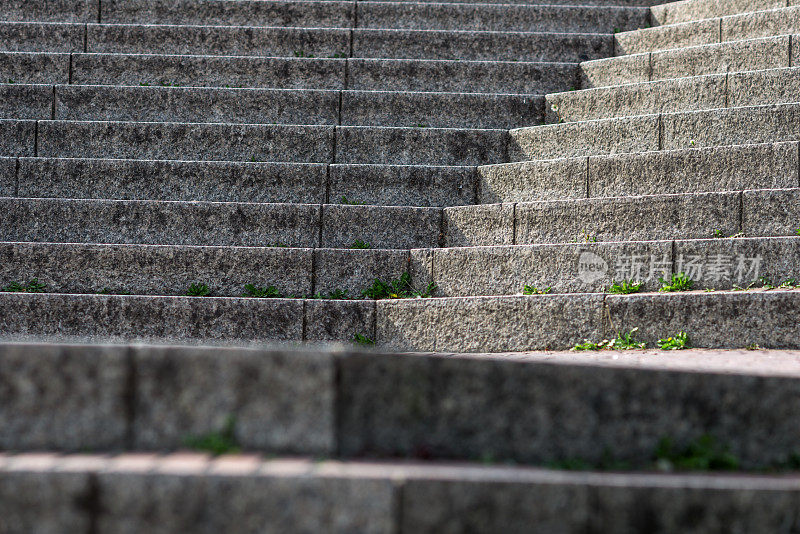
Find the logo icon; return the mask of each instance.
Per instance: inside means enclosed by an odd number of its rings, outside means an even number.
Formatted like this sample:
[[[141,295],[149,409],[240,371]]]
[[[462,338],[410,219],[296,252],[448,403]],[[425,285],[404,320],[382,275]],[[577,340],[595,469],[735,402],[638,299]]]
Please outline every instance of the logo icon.
[[[605,277],[609,269],[607,262],[601,257],[591,252],[582,252],[579,257],[578,262],[578,278],[586,284],[591,284]]]

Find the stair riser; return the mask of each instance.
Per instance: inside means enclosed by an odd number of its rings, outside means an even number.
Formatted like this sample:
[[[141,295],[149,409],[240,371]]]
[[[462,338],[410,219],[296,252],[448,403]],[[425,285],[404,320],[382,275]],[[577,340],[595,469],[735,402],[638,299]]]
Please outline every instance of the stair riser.
[[[366,241],[374,248],[406,249],[438,246],[441,232],[441,212],[440,208],[326,205],[320,216],[320,205],[273,204],[158,203],[137,201],[91,201],[3,199],[6,215],[0,224],[0,234],[5,241],[23,241],[69,243],[167,244],[182,245],[186,244],[214,246],[273,246],[350,248],[356,240]]]
[[[377,278],[387,282],[398,278],[410,269],[408,251],[386,250],[356,250],[265,248],[53,244],[43,243],[0,243],[3,266],[0,270],[0,288],[12,282],[26,283],[33,278],[46,285],[46,292],[94,294],[107,288],[112,294],[129,293],[137,295],[184,296],[192,283],[204,283],[210,288],[211,296],[245,297],[245,284],[252,284],[260,288],[275,286],[282,295],[296,297],[313,295],[319,293],[327,295],[337,290],[347,291],[349,298],[358,298]]]
[[[685,47],[788,34],[800,31],[800,6],[757,12],[667,26],[622,33],[615,35],[615,56]]]
[[[729,72],[764,70],[796,66],[797,51],[792,50],[800,43],[797,36],[783,36],[739,41],[618,57],[588,62],[581,65],[583,88],[599,87],[709,74],[723,74]]]
[[[216,87],[248,88],[253,87],[300,89],[424,91],[494,93],[540,94],[578,87],[577,65],[565,63],[478,62],[423,60],[269,58],[244,57],[99,54],[73,54],[71,83],[82,85],[128,85]],[[0,52],[0,82],[63,84],[70,83],[70,58],[68,54]]]
[[[4,36],[4,50],[36,52],[76,52],[190,54],[294,57],[335,57],[541,61],[582,61],[612,55],[613,47],[611,35],[573,34],[429,31],[365,29],[361,30],[204,26],[71,24],[0,23],[0,36]]]
[[[258,1],[212,2],[187,1],[182,2],[113,0],[102,4],[102,22],[107,23],[138,23],[273,26],[358,28],[378,28],[523,31],[608,33],[613,29],[629,30],[644,26],[649,21],[649,13],[647,9],[552,6],[473,6],[427,3],[365,2],[322,2],[314,3],[272,2],[270,6]]]
[[[3,516],[26,531],[83,531],[97,526],[104,531],[151,531],[156,523],[164,532],[187,531],[203,534],[224,531],[234,534],[249,532],[247,526],[256,524],[263,533],[310,531],[343,534],[356,531],[372,534],[440,532],[442,523],[464,532],[487,529],[493,532],[544,531],[582,532],[596,527],[608,532],[636,532],[642,513],[654,513],[666,528],[685,523],[685,518],[702,509],[702,515],[692,523],[703,532],[723,524],[738,532],[779,532],[800,501],[794,478],[711,475],[703,476],[563,473],[506,467],[392,463],[372,464],[280,459],[265,461],[247,457],[210,460],[200,455],[179,455],[162,457],[73,455],[60,458],[21,455],[10,457],[0,474],[0,494],[8,511]],[[302,514],[287,512],[284,502],[314,503],[305,507]],[[97,510],[83,508],[79,505],[88,493],[101,507]],[[475,502],[480,502],[484,514],[474,514]],[[246,526],[241,520],[240,509],[248,510]]]
[[[505,160],[507,156],[508,133],[504,130],[356,127],[174,123],[40,121],[0,120],[0,130],[5,140],[0,147],[0,156],[34,156],[65,158],[103,158],[261,162],[259,161],[311,163],[453,165],[473,165]]]
[[[736,73],[727,75],[712,75],[580,91],[547,95],[547,122],[551,123],[580,121],[636,115],[704,110],[797,102],[800,98],[800,68],[785,68],[775,70]]]
[[[800,110],[800,104],[783,104],[774,106],[761,106],[618,118],[576,123],[549,125],[511,131],[510,157],[511,161],[643,152],[650,151],[780,142],[797,140],[796,117]]]
[[[232,202],[295,203],[305,204],[342,203],[342,196],[349,202],[377,205],[418,206],[446,206],[475,204],[476,167],[448,167],[255,163],[23,158],[15,170],[14,158],[0,158],[0,196],[8,197],[154,200]]]
[[[765,277],[775,284],[791,279],[800,280],[800,245],[796,238],[760,239],[639,242],[625,243],[447,249],[432,251],[433,260],[425,264],[434,275],[427,277],[437,285],[436,296],[512,295],[521,293],[524,285],[530,285],[542,290],[550,289],[554,293],[604,292],[615,282],[634,280],[643,283],[642,291],[656,291],[662,287],[661,277],[669,281],[672,274],[684,273],[693,280],[695,289],[731,290],[735,287],[762,286],[758,278]]]
[[[655,22],[660,25],[667,25],[738,14],[756,11],[782,8],[793,4],[795,0],[736,0],[725,2],[719,2],[715,0],[685,0],[654,6],[650,9]]]
[[[677,194],[700,192],[790,188],[800,186],[798,150],[798,142],[654,152],[553,160],[545,160],[479,167],[479,203],[516,202],[661,194]]]
[[[797,236],[800,214],[794,204],[798,195],[798,189],[777,190],[634,197],[541,202],[452,207],[444,210],[446,247],[524,244],[541,244],[622,241],[636,240],[641,241],[671,239],[702,239],[714,237],[716,230],[728,237],[740,233],[750,237]]]
[[[295,90],[218,89],[138,87],[59,86],[0,84],[0,118],[111,121],[182,122],[261,124],[357,125],[413,127],[422,124],[426,127],[508,128],[542,124],[544,115],[544,98],[536,96],[455,94],[449,93],[419,93]],[[440,113],[443,107],[448,107],[449,114]]]
[[[236,416],[235,437],[245,450],[323,454],[469,459],[491,456],[495,461],[544,462],[577,458],[598,463],[609,450],[616,460],[647,466],[660,439],[667,435],[680,444],[707,433],[730,448],[746,467],[785,459],[799,435],[789,415],[797,404],[797,379],[792,377],[683,372],[594,365],[572,365],[484,358],[320,353],[210,349],[45,347],[35,350],[9,346],[0,354],[0,374],[19,373],[38,390],[36,394],[15,396],[0,412],[5,430],[0,436],[4,449],[106,450],[113,449],[168,450],[182,447],[186,438],[218,430],[231,415]],[[707,417],[720,398],[730,399],[729,416],[723,420]],[[506,425],[490,424],[517,414],[511,439]],[[536,414],[521,415],[534,401],[538,408]],[[782,298],[768,298],[762,304],[779,306]],[[109,301],[114,311],[132,311]],[[765,407],[764,395],[776,402]]]

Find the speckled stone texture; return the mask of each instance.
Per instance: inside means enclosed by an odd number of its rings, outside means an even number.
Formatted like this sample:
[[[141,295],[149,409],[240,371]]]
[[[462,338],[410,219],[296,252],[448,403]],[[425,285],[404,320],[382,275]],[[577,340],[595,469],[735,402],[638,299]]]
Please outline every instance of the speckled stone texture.
[[[184,201],[199,200],[220,202],[322,203],[325,197],[326,165],[321,164],[175,161],[34,158],[19,158],[19,197],[35,197],[137,199]]]
[[[585,89],[617,85],[629,83],[638,83],[650,81],[650,54],[637,54],[631,55],[601,59],[585,62],[580,65],[581,79],[581,88]]]
[[[454,60],[372,59],[348,59],[348,88],[359,90],[453,91],[474,92],[543,94],[577,85],[577,65],[572,63],[521,62],[517,61],[458,61]]]
[[[25,283],[33,278],[45,284],[49,292],[66,293],[95,293],[106,289],[113,293],[129,292],[138,295],[185,295],[191,283],[204,283],[208,285],[213,296],[241,297],[248,283],[258,287],[275,286],[284,295],[310,295],[312,288],[312,253],[310,249],[128,245],[116,245],[32,243],[0,243],[0,284],[4,286],[13,281]],[[337,278],[331,273],[331,283],[341,283],[342,274]]]
[[[325,126],[172,123],[121,122],[41,121],[39,125],[38,140],[38,155],[49,157],[218,160],[232,161],[329,162],[332,158],[334,128]]]
[[[90,529],[91,519],[79,505],[88,493],[90,475],[86,473],[60,472],[38,469],[23,465],[15,468],[13,465],[0,474],[0,527],[7,532],[41,532],[45,533],[70,532],[81,532]]]
[[[508,145],[508,134],[507,130],[477,129],[452,129],[417,127],[396,128],[376,127],[344,126],[336,128],[335,162],[340,163],[369,163],[443,165],[475,165],[506,159]]]
[[[656,52],[651,55],[652,75],[653,80],[685,76],[691,76],[747,70],[777,68],[790,66],[790,36],[781,36],[759,39],[753,39]]]
[[[339,115],[339,93],[335,91],[306,90],[232,89],[153,87],[57,86],[56,91],[56,119],[67,120],[169,122],[273,124],[337,124]]]
[[[493,245],[509,245],[514,243],[514,204],[489,204],[487,205],[468,206],[448,208],[444,210],[444,227],[445,247],[455,247]]]
[[[516,244],[583,242],[588,241],[646,240],[678,238],[695,238],[712,237],[717,229],[727,236],[739,232],[740,212],[740,195],[736,193],[699,193],[697,194],[554,201],[536,203],[521,203],[516,206]]]
[[[69,54],[26,52],[0,52],[0,80],[6,83],[10,80],[16,83],[36,83],[53,84],[69,82],[69,66],[70,58]]]
[[[354,25],[354,6],[352,2],[340,1],[311,2],[307,3],[283,0],[271,2],[244,0],[229,1],[207,0],[103,0],[101,6],[103,23],[143,23],[251,26],[294,27],[321,27],[348,28]]]
[[[6,120],[0,119],[0,139],[2,139],[2,143],[0,143],[0,156],[33,156],[35,152],[36,128],[36,122],[31,120],[16,120],[10,119]]]
[[[737,107],[751,105],[774,104],[790,103],[795,101],[800,85],[798,78],[800,74],[800,69],[796,68],[768,70],[752,73],[736,73],[731,75],[729,82],[729,107]]]
[[[676,24],[701,19],[705,19],[730,15],[734,15],[750,11],[756,11],[786,7],[786,0],[733,0],[723,3],[710,0],[686,0],[678,2],[668,3],[651,7],[651,11],[654,21],[661,25]]]
[[[341,123],[347,125],[402,126],[412,127],[419,126],[439,128],[509,128],[539,124],[544,121],[544,98],[539,96],[496,94],[426,93],[345,91],[342,96]]]
[[[355,250],[319,249],[314,252],[314,291],[326,295],[338,290],[347,291],[350,297],[361,297],[362,292],[371,286],[375,280],[379,279],[387,283],[392,280],[399,279],[401,275],[409,270],[409,254],[407,250]]]
[[[611,320],[619,331],[627,331],[640,326],[639,335],[642,340],[651,341],[674,335],[681,331],[687,332],[695,346],[718,348],[738,348],[756,345],[767,348],[800,348],[798,321],[798,304],[800,292],[776,290],[767,292],[677,293],[648,296],[641,295],[609,296],[606,300]],[[764,406],[776,407],[771,403],[763,402]]]
[[[368,534],[389,534],[393,532],[396,502],[395,488],[391,479],[326,476],[309,476],[307,468],[298,468],[290,464],[283,469],[277,468],[271,477],[268,469],[256,476],[218,475],[204,478],[184,476],[181,472],[142,473],[130,474],[110,472],[99,475],[98,480],[104,507],[97,524],[103,532],[133,533],[145,531],[162,534],[185,531],[208,534],[224,531],[238,534],[255,531],[267,534],[281,534],[287,532],[328,532],[334,534],[361,532]]]
[[[744,146],[720,147],[594,157],[589,159],[589,196],[594,197],[696,192],[797,187],[800,183],[798,179],[798,144],[793,142]]]
[[[472,166],[449,166],[336,164],[330,166],[329,181],[329,199],[331,203],[343,202],[342,197],[351,202],[358,202],[370,205],[425,206],[445,206],[475,204],[476,169]]]
[[[28,23],[0,22],[0,40],[3,44],[4,51],[32,52],[79,52],[84,50],[85,25],[68,23]]]
[[[66,242],[141,244],[252,246],[289,246],[310,247],[317,246],[319,237],[320,205],[286,204],[246,204],[224,203],[44,199],[13,199],[0,199],[0,204],[5,215],[0,221],[0,236],[7,241]]]
[[[371,206],[331,205],[322,206],[322,223],[321,246],[333,248],[351,248],[356,240],[365,242],[374,248],[395,249],[421,248],[438,246],[441,232],[442,209],[436,208],[393,206]]]
[[[454,32],[427,30],[404,30],[358,29],[353,31],[353,56],[371,58],[390,57],[404,59],[445,59],[576,62],[612,55],[613,45],[611,35],[567,34],[464,31]]]
[[[358,5],[358,24],[360,28],[377,28],[506,31],[571,33],[603,33],[602,29],[610,28],[633,29],[644,26],[647,22],[649,10],[627,8],[523,5],[509,6],[486,5],[482,6],[442,5],[431,3],[384,2],[370,2]]]
[[[576,123],[557,124],[510,130],[509,157],[511,161],[587,156],[607,154],[660,150],[659,123],[659,115],[617,118]]]
[[[243,448],[305,454],[328,454],[334,451],[334,363],[331,354],[273,351],[266,355],[260,351],[229,349],[166,349],[146,348],[133,352],[136,382],[132,446],[137,449],[151,450],[181,448],[188,436],[201,436],[224,428],[228,418],[235,417],[234,431],[235,439]]]
[[[53,100],[53,87],[48,85],[34,85],[10,84],[0,84],[0,118],[19,119],[48,119],[52,118]]]
[[[754,38],[771,36],[796,32],[800,23],[800,6],[794,5],[794,7],[753,12],[721,18],[721,41],[728,41],[740,40],[746,37]]]
[[[723,443],[732,443],[732,451],[746,466],[783,458],[798,433],[787,414],[797,407],[798,382],[794,378],[628,368],[503,360],[449,356],[377,358],[370,355],[351,356],[341,362],[342,450],[345,455],[383,455],[425,458],[466,458],[544,462],[577,458],[599,462],[606,451],[612,451],[615,458],[636,465],[650,464],[655,447],[664,435],[670,435],[677,443],[688,442],[708,432]]]
[[[127,387],[127,362],[125,349],[106,347],[89,347],[39,346],[32,350],[24,346],[2,345],[0,349],[0,379],[4,385],[0,390],[0,448],[8,450],[49,450],[118,449],[126,445],[127,431],[127,409],[124,398]]]
[[[720,42],[720,19],[707,19],[682,24],[667,26],[657,26],[653,28],[620,33],[615,35],[615,55],[623,55],[669,49],[711,44]]]
[[[783,238],[758,238],[714,239],[676,242],[674,250],[676,260],[695,282],[695,288],[731,289],[736,286],[747,287],[753,284],[758,287],[763,285],[762,277],[770,283],[778,285],[787,280],[800,280],[800,239],[796,236]],[[698,269],[690,266],[702,266]]]
[[[45,2],[34,0],[8,0],[3,3],[2,17],[4,21],[63,22],[96,22],[98,17],[98,2],[94,0],[49,0]]]
[[[437,287],[436,296],[507,295],[522,294],[524,285],[530,285],[540,290],[550,290],[555,293],[603,292],[618,278],[643,280],[643,290],[656,290],[661,287],[659,277],[669,278],[673,263],[671,241],[642,243],[637,242],[602,244],[574,244],[547,246],[487,247],[442,249],[433,251],[433,280]],[[605,270],[589,271],[589,263],[605,266]],[[638,262],[628,269],[626,262]]]
[[[344,89],[346,60],[325,58],[286,58],[223,56],[141,54],[74,54],[72,78],[74,84],[135,85],[146,83],[156,86],[165,84],[186,86],[294,88],[303,89]]]
[[[748,236],[781,236],[796,235],[799,227],[800,213],[798,202],[800,195],[800,189],[790,189],[766,191],[747,191],[743,193],[742,231]]]
[[[707,111],[663,115],[663,149],[669,149],[772,142],[796,140],[800,137],[795,127],[800,117],[800,104],[782,104]]]
[[[376,343],[392,350],[476,352],[482,350],[493,352],[568,348],[585,339],[598,337],[601,330],[600,318],[602,295],[548,295],[533,297],[475,297],[452,299],[422,299],[377,301]]]
[[[305,340],[311,342],[326,342],[351,343],[355,341],[355,335],[359,334],[371,340],[375,339],[375,302],[361,300],[357,301],[347,300],[306,300],[305,305]]]
[[[14,196],[16,191],[16,159],[9,157],[0,157],[0,196]]]
[[[727,101],[727,84],[725,75],[712,75],[708,76],[646,83],[552,94],[547,96],[547,122],[556,123],[560,121],[571,122],[616,117],[624,115],[640,115],[664,112],[687,111],[698,109],[712,109],[726,107]]]
[[[350,44],[350,31],[342,29],[275,28],[238,26],[145,25],[108,25],[88,24],[87,52],[186,54],[265,56],[295,56],[295,52],[304,56],[329,57],[336,55],[347,55]]]
[[[3,339],[16,341],[46,339],[51,341],[160,342],[195,344],[201,342],[222,342],[234,344],[246,344],[259,341],[285,342],[302,340],[303,320],[303,301],[298,299],[273,299],[78,295],[2,293],[0,297],[5,314],[0,318]]]
[[[569,198],[585,198],[587,183],[587,158],[556,159],[493,165],[478,168],[479,182],[479,195],[480,203],[517,202],[564,199]]]

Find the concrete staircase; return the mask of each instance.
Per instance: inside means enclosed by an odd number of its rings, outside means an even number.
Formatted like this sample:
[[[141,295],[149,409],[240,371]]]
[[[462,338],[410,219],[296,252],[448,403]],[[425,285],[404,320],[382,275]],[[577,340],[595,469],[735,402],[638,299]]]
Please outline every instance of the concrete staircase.
[[[646,0],[451,3],[279,0],[7,0],[0,9],[0,417],[0,500],[1,532],[799,532],[800,477],[773,473],[798,468],[799,359],[787,350],[720,351],[715,349],[800,349],[800,203],[800,0],[688,0],[667,4]],[[697,352],[548,352],[633,331],[646,344],[686,331]],[[693,280],[695,291],[660,293],[661,281],[683,272]],[[668,474],[652,471],[688,468],[756,470],[759,474]],[[609,294],[610,284],[640,280],[643,293]],[[316,346],[332,342],[374,344],[380,352]],[[542,467],[626,472],[565,473]],[[242,456],[177,452],[188,447]]]

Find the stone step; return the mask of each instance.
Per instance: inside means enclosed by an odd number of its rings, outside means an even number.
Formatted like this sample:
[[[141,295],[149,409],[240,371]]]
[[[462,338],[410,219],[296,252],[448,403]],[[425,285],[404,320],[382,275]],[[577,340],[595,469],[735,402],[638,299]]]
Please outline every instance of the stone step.
[[[531,161],[483,166],[478,168],[478,203],[517,202],[639,195],[791,188],[800,186],[798,151],[798,142],[785,142],[751,145],[742,145],[597,156],[585,157]]]
[[[5,209],[6,216],[0,222],[0,239],[7,241],[23,241],[77,243],[162,244],[178,245],[308,247],[351,248],[358,239],[375,248],[404,249],[439,246],[443,209],[430,207],[374,206],[300,204],[276,204],[154,201],[2,198],[0,203]]]
[[[65,120],[264,124],[353,125],[453,128],[510,128],[544,123],[544,97],[530,95],[372,91],[345,91],[298,89],[245,89],[121,86],[104,86],[0,84],[0,118],[48,119]],[[449,109],[446,115],[439,111],[444,108]]]
[[[754,71],[736,72],[655,81],[551,94],[547,94],[546,119],[548,123],[571,122],[636,115],[730,108],[738,108],[757,105],[792,103],[800,100],[800,67]]]
[[[650,21],[648,8],[532,5],[498,5],[477,3],[347,2],[276,1],[267,3],[257,0],[107,0],[101,4],[101,22],[106,23],[147,24],[178,24],[316,27],[468,30],[608,33],[613,30],[629,30],[644,26]]]
[[[552,245],[526,245],[487,247],[445,248],[423,252],[415,250],[412,259],[427,258],[413,272],[420,273],[427,269],[427,278],[418,273],[416,278],[436,283],[435,295],[439,297],[508,295],[521,294],[525,285],[552,293],[608,292],[614,282],[634,281],[642,284],[642,291],[658,291],[663,285],[661,279],[670,280],[672,275],[684,274],[695,283],[693,287],[698,290],[726,290],[763,286],[762,276],[775,287],[788,280],[800,280],[800,237],[780,238],[750,238],[633,242],[587,243]],[[32,266],[26,272],[36,272]]]
[[[577,65],[569,63],[506,62],[486,61],[359,59],[276,58],[199,56],[101,54],[74,54],[71,83],[82,84],[134,85],[148,83],[153,86],[162,85],[237,87],[270,87],[324,89],[466,92],[541,94],[578,86]]]
[[[209,288],[211,297],[248,297],[245,286],[251,284],[258,288],[274,287],[281,295],[297,298],[345,291],[348,299],[358,299],[378,279],[388,282],[397,279],[411,270],[409,250],[364,250],[261,247],[212,247],[153,245],[106,245],[67,243],[0,243],[0,257],[5,258],[0,271],[0,287],[4,288],[14,282],[25,284],[34,278],[47,286],[44,291],[51,293],[97,294],[102,291],[114,294],[184,296],[192,283],[205,283]]]
[[[659,25],[667,25],[712,18],[780,8],[800,4],[797,0],[737,0],[725,2],[720,2],[716,0],[684,0],[680,1],[665,3],[651,7],[653,21]]]
[[[800,6],[796,6],[707,19],[691,22],[656,27],[615,34],[615,56],[711,44],[763,37],[782,35],[800,32]]]
[[[601,87],[709,74],[722,74],[733,72],[775,69],[793,66],[800,50],[792,51],[793,47],[797,48],[798,37],[790,35],[779,36],[696,46],[656,52],[614,57],[581,63],[583,88]]]
[[[377,278],[387,283],[409,272],[412,285],[421,291],[434,283],[436,297],[502,296],[523,294],[524,285],[549,293],[604,293],[615,282],[632,281],[642,283],[641,291],[658,291],[672,275],[685,274],[697,290],[728,290],[769,285],[778,286],[789,280],[800,280],[800,237],[777,238],[751,238],[561,244],[402,250],[363,250],[262,247],[206,247],[179,245],[110,245],[67,243],[0,243],[0,289],[37,280],[45,293],[95,294],[99,293],[165,296],[184,296],[192,283],[205,283],[213,297],[250,297],[245,288],[249,283],[258,288],[274,287],[278,295],[296,298],[346,293],[345,299],[361,299]]]
[[[504,130],[480,129],[455,129],[416,127],[398,128],[385,127],[176,123],[79,121],[33,121],[0,119],[0,130],[4,140],[0,145],[0,156],[34,156],[65,158],[177,159],[213,161],[335,163],[410,164],[427,165],[474,165],[507,159],[508,132]]]
[[[326,203],[409,206],[443,206],[476,204],[477,169],[472,166],[433,166],[225,162],[36,158],[21,158],[16,166],[13,158],[0,158],[0,196],[35,198],[62,198],[139,200],[236,202],[322,204]]]
[[[451,247],[623,241],[639,241],[673,239],[703,239],[717,235],[730,236],[741,234],[752,237],[795,236],[800,228],[800,212],[795,205],[800,189],[786,189],[655,195],[580,199],[449,207],[444,209],[444,247]]]
[[[57,54],[29,52],[0,52],[0,78],[1,82],[100,85],[131,85],[251,88],[330,89],[413,91],[532,94],[543,94],[579,86],[577,64],[563,63],[427,60],[298,58],[268,58],[233,56],[195,56],[119,54]]]
[[[256,455],[227,455],[216,459],[203,454],[182,452],[168,455],[60,455],[49,453],[6,454],[0,461],[0,480],[6,518],[28,531],[82,531],[96,525],[104,531],[145,531],[157,524],[164,532],[189,531],[201,534],[225,531],[234,534],[249,532],[245,525],[254,525],[266,533],[311,531],[341,534],[357,531],[375,534],[440,532],[445,525],[459,531],[519,532],[524,530],[578,532],[599,528],[607,532],[636,532],[645,513],[667,529],[684,523],[687,516],[703,511],[693,522],[698,531],[710,531],[721,523],[740,532],[778,532],[799,499],[797,476],[786,475],[630,473],[570,473],[520,467],[424,462],[343,462],[305,458],[272,458],[265,460]],[[92,495],[97,508],[79,507],[86,495]],[[302,511],[281,504],[308,502]],[[482,514],[475,514],[475,503],[480,503]]]
[[[609,34],[425,30],[356,29],[224,26],[92,24],[7,23],[0,23],[0,34],[3,38],[3,49],[7,51],[187,54],[340,58],[352,57],[369,58],[483,60],[578,62],[613,55],[613,36]]]
[[[374,248],[391,249],[567,243],[677,239],[695,239],[743,234],[749,237],[796,236],[800,219],[796,204],[800,189],[789,189],[585,199],[439,208],[429,207],[191,202],[4,198],[0,201],[7,215],[0,223],[0,241],[192,245],[213,246],[273,246],[351,248],[358,239]]]
[[[511,161],[518,161],[667,150],[781,142],[797,140],[796,117],[800,110],[800,104],[796,103],[754,106],[637,116],[547,125],[511,130],[509,152]]]
[[[800,291],[783,289],[770,291],[647,293],[628,295],[576,294],[391,299],[385,300],[340,300],[287,298],[199,297],[37,293],[0,293],[2,340],[64,341],[145,342],[192,344],[223,343],[233,345],[312,341],[353,341],[356,333],[367,337],[381,347],[393,350],[431,352],[510,352],[567,349],[588,339],[597,341],[637,329],[637,339],[654,347],[657,340],[686,331],[694,348],[728,348],[757,347],[799,349]]]

